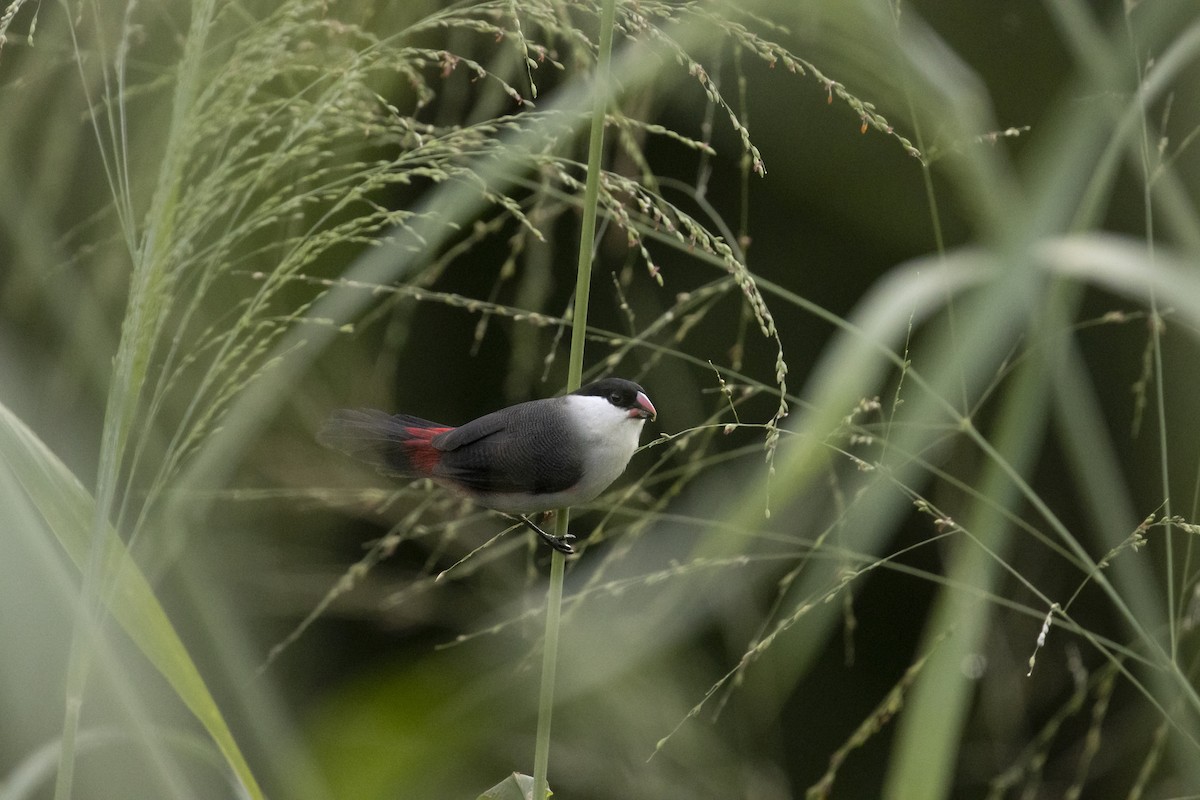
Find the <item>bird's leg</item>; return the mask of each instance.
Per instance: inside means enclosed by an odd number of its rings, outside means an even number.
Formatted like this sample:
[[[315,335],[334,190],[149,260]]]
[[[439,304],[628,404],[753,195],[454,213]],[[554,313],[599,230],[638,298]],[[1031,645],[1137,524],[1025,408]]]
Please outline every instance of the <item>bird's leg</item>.
[[[537,525],[527,515],[515,515],[517,519],[537,534],[545,542],[554,549],[565,554],[571,554],[575,552],[573,548],[567,541],[575,538],[572,534],[567,534],[563,537],[558,537],[547,532]]]

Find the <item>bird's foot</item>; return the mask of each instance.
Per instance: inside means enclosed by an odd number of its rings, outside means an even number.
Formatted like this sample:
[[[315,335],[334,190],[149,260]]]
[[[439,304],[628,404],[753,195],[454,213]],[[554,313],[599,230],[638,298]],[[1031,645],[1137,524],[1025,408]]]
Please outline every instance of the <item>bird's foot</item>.
[[[561,537],[548,533],[536,524],[525,515],[521,515],[517,518],[533,531],[547,544],[554,549],[565,554],[572,554],[576,551],[568,542],[576,538],[573,534],[566,534]]]

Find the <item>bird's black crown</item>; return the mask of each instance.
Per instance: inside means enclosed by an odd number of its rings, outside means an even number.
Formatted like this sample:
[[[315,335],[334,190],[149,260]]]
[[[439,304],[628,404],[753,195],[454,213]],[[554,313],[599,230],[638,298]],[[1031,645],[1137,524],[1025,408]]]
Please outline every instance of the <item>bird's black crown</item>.
[[[645,392],[640,385],[628,380],[610,377],[599,380],[584,386],[572,394],[584,396],[597,396],[606,398],[609,402],[618,407],[630,409],[638,407],[637,395]]]

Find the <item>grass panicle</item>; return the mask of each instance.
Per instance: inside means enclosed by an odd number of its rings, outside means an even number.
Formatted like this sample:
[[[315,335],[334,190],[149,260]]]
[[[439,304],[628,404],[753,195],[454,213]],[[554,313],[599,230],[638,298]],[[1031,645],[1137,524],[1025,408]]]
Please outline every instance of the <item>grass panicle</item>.
[[[1177,796],[1200,792],[1200,694],[1195,690],[1200,476],[1189,402],[1200,320],[1200,226],[1191,197],[1199,122],[1186,98],[1200,50],[1200,24],[1186,4],[1130,4],[1106,13],[1072,0],[985,21],[1011,47],[1014,93],[953,20],[894,2],[423,2],[385,8],[349,1],[130,3],[118,14],[9,0],[0,18],[0,284],[0,510],[8,536],[0,566],[4,674],[26,690],[0,693],[5,729],[0,795],[163,797],[234,791],[249,797],[473,796],[534,754],[533,772],[500,785],[543,795],[551,777],[559,794],[766,798],[843,792],[937,799],[987,787],[987,796]],[[400,486],[317,455],[311,432],[330,407],[360,402],[458,420],[607,373],[642,381],[662,412],[627,476],[570,522],[591,527],[576,560],[545,554],[496,518],[420,481]],[[351,516],[372,530],[361,552],[345,549]],[[803,753],[779,745],[805,724]]]

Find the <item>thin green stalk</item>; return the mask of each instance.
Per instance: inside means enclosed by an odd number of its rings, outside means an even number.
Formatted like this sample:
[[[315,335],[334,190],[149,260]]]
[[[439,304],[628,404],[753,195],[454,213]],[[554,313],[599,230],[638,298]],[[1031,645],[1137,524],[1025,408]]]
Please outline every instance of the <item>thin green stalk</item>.
[[[595,237],[601,160],[603,155],[604,126],[608,100],[608,82],[615,15],[615,0],[604,0],[601,17],[598,61],[593,82],[593,100],[583,212],[578,258],[576,292],[572,322],[571,350],[568,371],[568,391],[573,391],[581,386],[591,274],[593,245]],[[548,592],[542,678],[535,749],[533,797],[542,800],[548,795],[548,772],[550,737],[565,567],[565,557],[561,552],[553,551]],[[562,509],[557,517],[556,534],[562,538],[568,533],[569,509]]]
[[[565,569],[565,556],[554,549],[552,556],[551,569],[547,599],[546,627],[545,631],[542,678],[539,700],[538,721],[535,746],[534,779],[534,798],[545,798],[548,794],[548,765],[554,689],[556,680],[558,643]],[[562,536],[567,531],[567,512],[564,508],[558,517],[557,535]]]
[[[185,162],[178,150],[182,129],[200,83],[200,62],[216,5],[214,0],[206,0],[196,8],[179,72],[173,104],[172,120],[154,205],[157,210],[143,240],[131,254],[134,262],[128,305],[105,409],[89,557],[83,571],[79,603],[73,622],[67,668],[62,739],[54,794],[55,800],[68,800],[73,796],[78,734],[95,635],[99,625],[112,563],[109,559],[111,530],[110,524],[127,447],[163,308],[160,296],[167,264],[165,250],[179,188],[179,175]],[[118,96],[116,106],[124,101]]]
[[[1159,468],[1163,489],[1163,512],[1166,523],[1165,571],[1166,571],[1168,618],[1170,622],[1167,627],[1172,661],[1176,660],[1178,654],[1176,597],[1173,526],[1170,521],[1173,515],[1168,458],[1168,439],[1161,339],[1162,321],[1155,288],[1151,283],[1149,302],[1151,314],[1150,332],[1154,365],[1154,380],[1158,421]],[[1145,75],[1128,8],[1125,15],[1126,32],[1129,38],[1138,77],[1139,92],[1134,96],[1139,109],[1141,135],[1136,150],[1141,171],[1147,254],[1152,263],[1155,258],[1155,244],[1153,186],[1153,170],[1151,165],[1149,124],[1146,111],[1147,98],[1141,88],[1145,86]]]
[[[600,53],[594,83],[593,109],[591,123],[582,223],[579,244],[576,293],[572,322],[572,333],[568,380],[568,390],[573,391],[581,386],[583,367],[583,353],[586,333],[592,259],[597,217],[600,169],[603,153],[604,127],[608,94],[608,75],[611,58],[612,34],[615,12],[615,0],[605,0],[601,25]]]
[[[931,166],[928,159],[922,158],[920,162],[927,207],[929,211],[935,247],[939,258],[944,259],[946,255],[946,249],[937,196],[933,182]],[[924,153],[929,152],[921,124],[921,117],[917,110],[910,81],[906,76],[902,84],[904,95],[913,129],[913,138],[918,149]],[[956,343],[961,340],[958,334],[954,298],[948,291],[945,302],[950,341]],[[966,385],[966,376],[960,366],[959,373],[959,386],[963,415],[970,414],[970,405]],[[890,5],[893,21],[893,26],[899,43],[900,9],[900,0],[894,0]],[[961,364],[964,360],[956,358],[956,362]]]

